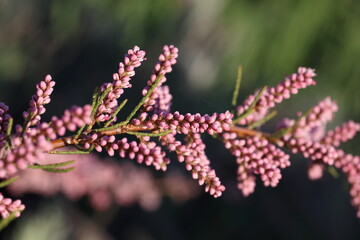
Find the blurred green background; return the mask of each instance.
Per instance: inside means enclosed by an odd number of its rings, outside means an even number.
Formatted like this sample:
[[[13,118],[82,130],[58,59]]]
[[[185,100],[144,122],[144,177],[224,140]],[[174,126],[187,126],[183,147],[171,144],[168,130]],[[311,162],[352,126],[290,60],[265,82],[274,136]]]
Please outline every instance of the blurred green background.
[[[133,0],[80,0],[76,1],[34,0],[0,0],[0,100],[10,105],[12,116],[20,117],[35,89],[35,85],[49,72],[57,83],[46,117],[59,115],[72,104],[80,105],[89,102],[94,87],[111,80],[119,62],[128,49],[136,45],[147,51],[147,61],[138,69],[129,98],[138,99],[164,44],[173,44],[179,47],[180,55],[173,73],[169,74],[168,81],[173,97],[173,110],[206,113],[223,111],[229,108],[238,65],[242,65],[244,70],[240,99],[244,98],[256,88],[266,85],[274,85],[286,75],[295,72],[298,66],[312,67],[316,69],[318,84],[279,106],[279,117],[288,116],[293,117],[298,110],[303,111],[329,95],[338,102],[340,109],[332,126],[350,119],[360,122],[360,3],[356,0],[307,0],[297,1],[275,0],[271,1],[261,0]],[[230,190],[221,200],[214,200],[206,195],[181,207],[176,207],[166,203],[158,212],[149,214],[137,208],[120,211],[111,223],[102,229],[110,239],[240,239],[360,239],[359,221],[351,205],[345,178],[335,179],[326,175],[322,181],[310,182],[306,176],[306,162],[295,159],[291,168],[284,171],[284,178],[277,189],[264,188],[259,185],[254,195],[245,200],[235,189],[236,167],[234,161],[221,146],[213,145],[208,154]],[[9,239],[25,229],[26,220],[31,227],[32,218],[23,217],[3,233]],[[47,217],[43,217],[43,222],[35,223],[30,232],[45,232]],[[345,147],[350,152],[360,154],[358,137]],[[37,216],[57,213],[51,210],[45,211],[39,206],[39,211],[32,210],[26,211]],[[72,228],[66,225],[60,214],[55,220],[71,234]],[[21,238],[19,233],[15,239],[41,239],[28,237]]]

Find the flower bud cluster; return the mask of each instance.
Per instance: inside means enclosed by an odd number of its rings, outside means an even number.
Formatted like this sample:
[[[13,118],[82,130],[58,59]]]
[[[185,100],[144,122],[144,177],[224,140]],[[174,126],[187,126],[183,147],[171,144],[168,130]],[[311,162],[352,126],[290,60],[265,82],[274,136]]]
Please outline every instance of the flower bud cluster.
[[[328,97],[309,110],[304,116],[299,112],[298,114],[299,118],[297,121],[289,119],[282,120],[278,126],[278,129],[291,128],[291,131],[283,136],[282,139],[287,147],[291,149],[294,154],[299,152],[303,154],[304,157],[312,159],[314,161],[319,161],[331,165],[333,165],[337,157],[337,152],[333,145],[328,144],[324,144],[323,140],[325,133],[326,124],[333,119],[334,115],[338,108],[337,104]]]
[[[133,119],[132,123],[137,126],[141,125],[151,129],[173,130],[178,133],[182,134],[197,133],[202,133],[206,132],[211,135],[217,133],[221,133],[224,131],[229,130],[232,120],[233,115],[228,111],[219,114],[215,113],[211,115],[202,115],[198,113],[193,115],[193,114],[188,113],[184,115],[177,112],[171,113],[166,113],[154,114],[150,116],[147,121],[148,114],[143,112],[137,120],[137,118]]]
[[[18,200],[13,201],[12,199],[8,198],[4,198],[3,194],[1,192],[0,195],[0,214],[3,219],[7,218],[11,215],[9,214],[14,214],[15,217],[19,217],[21,213],[25,208],[25,206],[20,202],[22,201]]]
[[[154,110],[154,106],[156,103],[156,101],[162,93],[161,89],[157,89],[166,81],[166,77],[165,75],[166,73],[170,73],[172,70],[172,64],[173,66],[176,62],[176,58],[178,57],[178,48],[177,48],[172,45],[168,46],[169,45],[165,45],[163,48],[163,53],[159,55],[158,61],[155,66],[155,68],[150,78],[150,80],[148,80],[147,85],[143,90],[142,92],[143,96],[145,96],[151,87],[159,77],[161,77],[160,81],[155,90],[149,97],[145,102],[143,106],[143,111],[148,112],[150,112]]]
[[[156,92],[158,96],[155,100],[157,100],[156,101],[153,107],[153,112],[154,114],[167,113],[165,114],[170,113],[170,111],[172,96],[170,93],[169,87],[165,85],[157,88],[156,87]]]
[[[221,196],[225,188],[221,183],[219,179],[216,175],[215,170],[211,169],[210,162],[205,153],[205,149],[206,147],[201,138],[200,134],[189,134],[184,140],[188,143],[183,146],[181,142],[176,140],[174,134],[169,134],[160,138],[161,143],[165,146],[171,151],[176,151],[178,158],[179,162],[184,162],[186,169],[192,173],[193,179],[197,179],[200,186],[205,184],[205,191],[208,192],[216,198]]]
[[[140,66],[145,59],[145,51],[141,50],[137,45],[132,49],[128,50],[128,52],[124,58],[124,62],[120,62],[118,72],[113,74],[113,83],[104,83],[101,89],[103,93],[108,87],[110,90],[102,101],[97,110],[96,116],[96,120],[102,122],[108,120],[115,111],[118,106],[118,102],[117,100],[124,92],[123,88],[129,88],[133,86],[130,83],[131,78],[135,75],[134,69]]]
[[[8,127],[9,121],[11,117],[7,112],[9,111],[9,107],[5,104],[1,102],[0,103],[0,151],[6,144],[6,133],[8,129]]]
[[[74,132],[77,128],[83,127],[86,124],[90,124],[91,122],[91,110],[92,110],[90,105],[86,105],[82,107],[77,106],[73,106],[69,109],[64,111],[64,113],[61,118],[55,117],[57,116],[52,117],[50,125],[53,128],[57,135],[61,136],[65,135],[66,130]]]
[[[303,117],[301,117],[301,113],[297,113],[300,118],[296,125],[293,135],[297,138],[302,138],[311,141],[319,142],[325,135],[325,125],[329,122],[334,118],[334,114],[338,109],[336,102],[332,101],[330,97],[326,97],[323,101],[320,101],[317,105],[313,107],[307,115]]]
[[[34,142],[31,138],[27,137],[22,139],[19,137],[15,137],[12,142],[13,148],[8,150],[4,158],[0,160],[0,178],[7,178],[17,173],[19,169],[26,169],[28,165],[33,163],[44,158],[44,152],[48,151],[52,149],[51,143],[47,141],[43,135],[39,135]]]
[[[352,121],[346,122],[332,130],[326,132],[326,124],[333,119],[334,115],[338,108],[336,103],[328,97],[325,100],[321,101],[306,114],[303,117],[301,113],[298,114],[300,118],[297,121],[289,119],[284,119],[279,125],[279,129],[286,128],[293,129],[282,137],[286,147],[290,148],[293,153],[301,152],[303,156],[312,160],[309,166],[308,175],[310,179],[315,180],[322,178],[325,168],[325,164],[329,165],[333,165],[337,168],[341,169],[346,175],[351,187],[350,192],[352,199],[352,204],[358,209],[358,217],[360,217],[360,157],[347,154],[342,149],[336,149],[340,144],[353,138],[360,129],[360,124]]]
[[[290,166],[289,155],[288,155],[265,139],[259,138],[258,136],[242,138],[242,139],[237,138],[236,133],[225,132],[222,136],[225,142],[225,147],[229,149],[232,154],[237,158],[238,170],[238,182],[239,180],[238,188],[242,190],[244,196],[248,196],[254,190],[255,184],[254,174],[260,175],[265,187],[266,186],[270,186],[275,187],[281,178],[281,173],[280,169]]]
[[[338,157],[335,162],[334,166],[341,169],[346,175],[347,179],[350,184],[350,195],[352,199],[351,201],[352,201],[353,206],[357,208],[357,215],[360,219],[360,156],[355,156],[351,154],[347,154],[342,150],[340,149],[336,152],[338,153]]]
[[[329,165],[333,165],[335,161],[338,156],[336,149],[333,146],[322,144],[318,142],[314,142],[301,138],[292,138],[287,141],[286,142],[286,146],[292,150],[292,153],[296,154],[296,153],[300,152],[305,158],[309,158],[314,161],[316,160],[320,160],[325,163]]]
[[[135,141],[128,142],[128,138],[123,138],[119,140],[116,140],[115,136],[107,136],[97,133],[92,133],[86,137],[83,143],[85,148],[88,149],[93,145],[96,151],[100,152],[104,149],[110,156],[114,156],[115,152],[118,152],[119,156],[123,158],[127,157],[131,159],[136,159],[139,164],[143,163],[148,166],[153,165],[157,170],[161,170],[165,171],[170,161],[169,159],[165,157],[166,153],[162,150],[160,146],[157,146],[155,142],[151,141],[149,137],[143,137],[139,143]]]
[[[262,95],[254,108],[252,113],[241,119],[237,124],[244,125],[249,125],[254,122],[258,121],[264,118],[268,112],[269,109],[274,107],[276,103],[281,103],[285,99],[291,98],[291,94],[297,94],[299,90],[315,84],[317,83],[312,79],[316,75],[313,69],[303,67],[299,67],[298,72],[286,77],[284,81],[280,83],[275,87],[267,88]],[[250,109],[250,105],[254,102],[256,97],[261,91],[257,90],[254,95],[251,95],[245,100],[243,104],[237,107],[237,116],[240,116]]]
[[[8,108],[5,104],[0,103],[0,149],[4,146],[7,137],[9,140],[9,147],[5,149],[1,152],[0,165],[0,177],[1,179],[10,177],[17,173],[19,169],[26,169],[29,164],[33,164],[37,159],[41,159],[44,151],[49,151],[51,148],[51,143],[47,141],[45,135],[39,135],[30,137],[29,131],[31,126],[37,126],[40,122],[41,116],[45,111],[44,105],[50,103],[50,96],[53,90],[55,84],[50,75],[47,75],[44,81],[42,81],[36,85],[37,91],[30,101],[30,108],[22,114],[25,119],[24,128],[19,125],[16,126],[16,134],[11,138],[10,133],[7,132],[8,128],[9,120],[11,116],[7,114]]]
[[[82,107],[77,106],[73,105],[70,109],[65,110],[61,118],[53,116],[50,123],[44,122],[41,123],[34,128],[29,128],[29,133],[32,137],[41,135],[45,136],[51,140],[55,139],[59,136],[64,136],[67,131],[74,131],[78,128],[82,127],[86,124],[91,124],[91,105],[86,105]]]
[[[338,126],[333,130],[328,131],[326,135],[323,139],[322,142],[324,142],[324,144],[331,145],[337,147],[339,146],[341,142],[346,142],[351,139],[356,135],[356,133],[360,131],[360,123],[357,123],[353,121],[349,121],[344,123],[340,126]]]
[[[41,119],[41,115],[46,112],[44,105],[49,103],[51,101],[50,96],[53,91],[53,87],[55,86],[55,83],[50,75],[47,75],[44,81],[42,81],[36,85],[37,90],[36,94],[32,96],[32,98],[30,102],[30,108],[25,112],[23,112],[23,115],[24,119],[28,119],[28,123],[26,127],[34,126],[39,124]]]
[[[83,107],[74,106],[68,110],[65,111],[63,116],[60,119],[54,116],[50,123],[43,122],[33,127],[28,127],[27,132],[22,135],[23,131],[23,127],[19,125],[16,126],[16,135],[12,139],[12,146],[4,153],[4,157],[0,159],[0,178],[7,178],[12,176],[20,170],[26,169],[28,165],[32,165],[43,158],[45,152],[52,150],[52,144],[47,139],[53,140],[57,138],[57,136],[63,136],[67,130],[74,131],[78,128],[90,123],[91,108],[90,104]]]
[[[325,136],[325,132],[326,124],[333,119],[334,115],[338,108],[337,104],[328,97],[321,101],[315,106],[304,116],[300,113],[298,113],[299,117],[298,121],[288,119],[284,119],[279,125],[278,129],[285,128],[293,128],[291,132],[285,134],[282,138],[287,146],[291,149],[293,153],[301,152],[306,158],[310,158],[314,161],[318,160],[332,166],[338,157],[337,151],[334,147],[339,146],[340,142],[344,142],[354,137],[355,133],[360,130],[360,124],[350,121],[335,129],[336,130],[328,131]]]

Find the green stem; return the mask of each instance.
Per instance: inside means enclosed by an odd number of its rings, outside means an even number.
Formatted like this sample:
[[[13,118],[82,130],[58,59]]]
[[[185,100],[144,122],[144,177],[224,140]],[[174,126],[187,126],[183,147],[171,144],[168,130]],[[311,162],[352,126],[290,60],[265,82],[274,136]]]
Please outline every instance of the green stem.
[[[10,118],[8,121],[8,127],[6,133],[7,136],[9,137],[11,134],[12,129],[13,125],[13,118]]]
[[[83,154],[85,154],[89,153],[94,149],[94,145],[91,145],[90,148],[87,149],[79,145],[75,144],[73,146],[81,152],[83,152]]]
[[[27,129],[27,126],[30,120],[32,114],[28,114],[30,115],[25,119],[21,133],[20,137],[22,138],[24,135]]]
[[[7,186],[13,182],[19,179],[19,176],[15,176],[13,177],[8,179],[4,181],[0,182],[0,188],[6,187]]]
[[[93,100],[95,97],[95,104],[93,104],[93,107],[91,115],[91,120],[92,118],[94,123],[95,121],[95,116],[97,112],[98,108],[102,103],[102,102],[110,91],[111,91],[112,87],[112,85],[108,86],[102,93],[100,89],[96,95],[94,92],[93,96]],[[92,127],[93,124],[92,124],[88,126],[87,130],[90,131]]]
[[[93,95],[92,96],[92,105],[91,103],[92,111],[91,116],[95,115],[97,108],[95,106],[97,105],[98,101],[97,101],[101,92],[99,88],[97,87],[94,91]]]
[[[75,168],[76,167],[72,167],[68,168],[45,168],[41,170],[49,172],[54,173],[66,173],[74,170]]]
[[[10,213],[10,215],[6,218],[1,219],[0,222],[0,231],[1,231],[6,227],[7,227],[9,223],[10,223],[16,219],[16,217],[14,213]]]
[[[123,126],[129,123],[132,118],[137,112],[145,102],[148,98],[153,92],[157,86],[160,82],[163,76],[161,73],[156,80],[150,88],[146,94],[135,107],[133,110],[126,119],[126,120],[117,124],[107,127],[93,130],[96,132],[105,131],[115,129],[119,127]]]
[[[128,99],[125,99],[118,107],[114,113],[113,113],[111,117],[104,125],[106,127],[108,127],[110,123],[111,124],[112,123],[114,119],[122,109],[128,101]]]
[[[132,118],[137,112],[140,108],[145,102],[148,98],[153,92],[157,86],[160,82],[163,77],[163,74],[160,74],[156,80],[150,88],[146,94],[141,100],[138,104],[126,119],[125,122],[125,124],[129,123]]]
[[[89,152],[87,151],[51,151],[48,153],[53,154],[65,154],[63,155],[68,154],[89,154]]]
[[[74,139],[77,139],[83,131],[87,125],[86,124],[80,128],[77,132],[74,137]]]
[[[139,132],[134,132],[130,131],[126,132],[128,134],[138,136],[142,136],[157,137],[166,135],[172,132],[174,130],[168,130],[168,131],[156,133]]]
[[[5,156],[6,153],[8,148],[11,148],[11,133],[13,125],[13,118],[10,118],[8,122],[8,127],[6,133],[6,143],[5,148],[3,152],[3,156]]]
[[[328,166],[328,168],[327,169],[330,174],[335,178],[339,178],[339,174],[337,170],[332,166]]]
[[[232,102],[232,106],[235,107],[237,105],[237,101],[240,88],[241,81],[242,77],[242,66],[238,66],[237,77],[235,86],[233,94]]]
[[[75,160],[70,160],[72,161],[67,161],[63,162],[50,164],[40,165],[41,164],[28,165],[28,168],[35,169],[44,169],[42,170],[49,169],[55,169],[59,167],[63,167],[71,164],[75,162]]]
[[[262,125],[268,121],[270,120],[277,115],[277,111],[273,111],[268,114],[262,119],[256,122],[252,123],[249,127],[249,129],[252,129],[258,127]]]
[[[261,98],[261,97],[267,88],[267,86],[264,86],[257,95],[252,103],[249,107],[247,111],[237,118],[234,119],[233,122],[236,123],[245,118],[249,115],[255,111],[256,104],[258,103]]]

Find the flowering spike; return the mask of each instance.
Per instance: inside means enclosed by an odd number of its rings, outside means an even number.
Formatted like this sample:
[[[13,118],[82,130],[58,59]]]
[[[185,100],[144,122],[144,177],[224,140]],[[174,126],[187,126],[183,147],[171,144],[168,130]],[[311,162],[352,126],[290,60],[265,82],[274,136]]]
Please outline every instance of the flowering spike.
[[[345,142],[353,138],[356,134],[356,133],[360,131],[360,123],[356,123],[352,121],[348,121],[337,127],[333,130],[327,132],[326,136],[324,137],[322,141],[326,144],[328,145],[332,145],[337,147],[339,146],[341,142]]]
[[[25,112],[23,114],[24,119],[26,119],[26,124],[24,127],[25,131],[28,127],[32,126],[35,126],[39,124],[41,119],[41,115],[45,112],[46,109],[45,109],[44,105],[49,103],[51,99],[50,98],[51,93],[53,92],[53,88],[55,85],[55,83],[50,75],[46,75],[45,79],[36,85],[37,90],[36,94],[32,96],[32,98],[30,102],[30,108]]]
[[[171,73],[172,69],[172,64],[173,66],[176,62],[176,58],[178,57],[178,49],[172,45],[168,46],[169,45],[165,45],[163,48],[163,53],[159,55],[159,60],[156,64],[153,73],[147,83],[147,85],[143,90],[143,96],[145,96],[148,91],[153,84],[154,84],[156,79],[160,77],[160,81],[157,87],[154,91],[146,100],[143,106],[143,111],[149,112],[154,110],[154,106],[156,103],[156,99],[161,95],[163,90],[158,88],[166,81],[165,73]]]
[[[292,94],[297,94],[299,90],[315,84],[317,83],[313,79],[316,75],[313,69],[301,67],[299,67],[298,72],[286,77],[284,81],[280,83],[275,87],[268,88],[261,97],[259,102],[256,105],[254,111],[245,118],[241,118],[238,124],[244,125],[248,125],[254,122],[261,120],[267,114],[269,109],[274,107],[276,103],[281,103],[285,99],[290,98]],[[243,104],[237,107],[237,116],[240,116],[246,112],[250,107],[255,100],[255,96],[258,95],[258,90],[254,95],[250,95],[244,102]]]
[[[22,201],[18,200],[13,201],[12,199],[8,198],[4,198],[3,194],[1,192],[0,194],[0,213],[1,217],[5,219],[11,216],[10,215],[10,214],[14,214],[15,217],[19,217],[21,213],[25,208],[25,206],[20,202]]]
[[[118,105],[117,99],[122,95],[124,91],[123,89],[133,87],[130,83],[131,78],[135,75],[134,68],[141,66],[142,61],[146,60],[145,55],[145,51],[141,50],[137,45],[132,49],[130,49],[124,58],[124,62],[120,62],[118,72],[113,74],[113,83],[106,83],[102,86],[101,90],[110,89],[106,96],[101,100],[101,104],[97,108],[96,117],[95,115],[96,120],[101,122],[109,120],[117,109]]]

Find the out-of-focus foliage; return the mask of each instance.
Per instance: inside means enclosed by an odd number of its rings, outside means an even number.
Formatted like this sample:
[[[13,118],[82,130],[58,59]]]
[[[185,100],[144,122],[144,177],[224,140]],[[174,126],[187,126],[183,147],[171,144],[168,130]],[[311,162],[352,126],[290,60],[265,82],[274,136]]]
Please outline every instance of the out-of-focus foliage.
[[[14,82],[25,82],[29,86],[46,73],[63,74],[78,60],[84,56],[100,60],[95,67],[83,72],[82,78],[86,78],[94,72],[101,72],[107,65],[109,70],[125,50],[136,43],[154,54],[165,43],[173,43],[180,47],[180,60],[181,70],[176,84],[183,90],[189,89],[194,93],[207,97],[210,101],[226,101],[231,92],[238,64],[244,66],[243,96],[251,90],[264,84],[274,84],[286,74],[294,71],[298,65],[317,68],[319,87],[309,91],[307,96],[319,94],[319,99],[328,94],[339,100],[341,106],[346,106],[345,115],[354,114],[360,115],[360,110],[357,106],[360,96],[357,92],[360,87],[360,33],[357,29],[360,23],[360,4],[353,0],[336,1],[332,0],[274,1],[196,0],[158,1],[145,0],[137,1],[95,1],[91,0],[69,1],[38,1],[0,0],[0,84],[4,87],[0,92],[3,98],[13,93],[3,89]],[[220,86],[222,90],[214,92]]]

